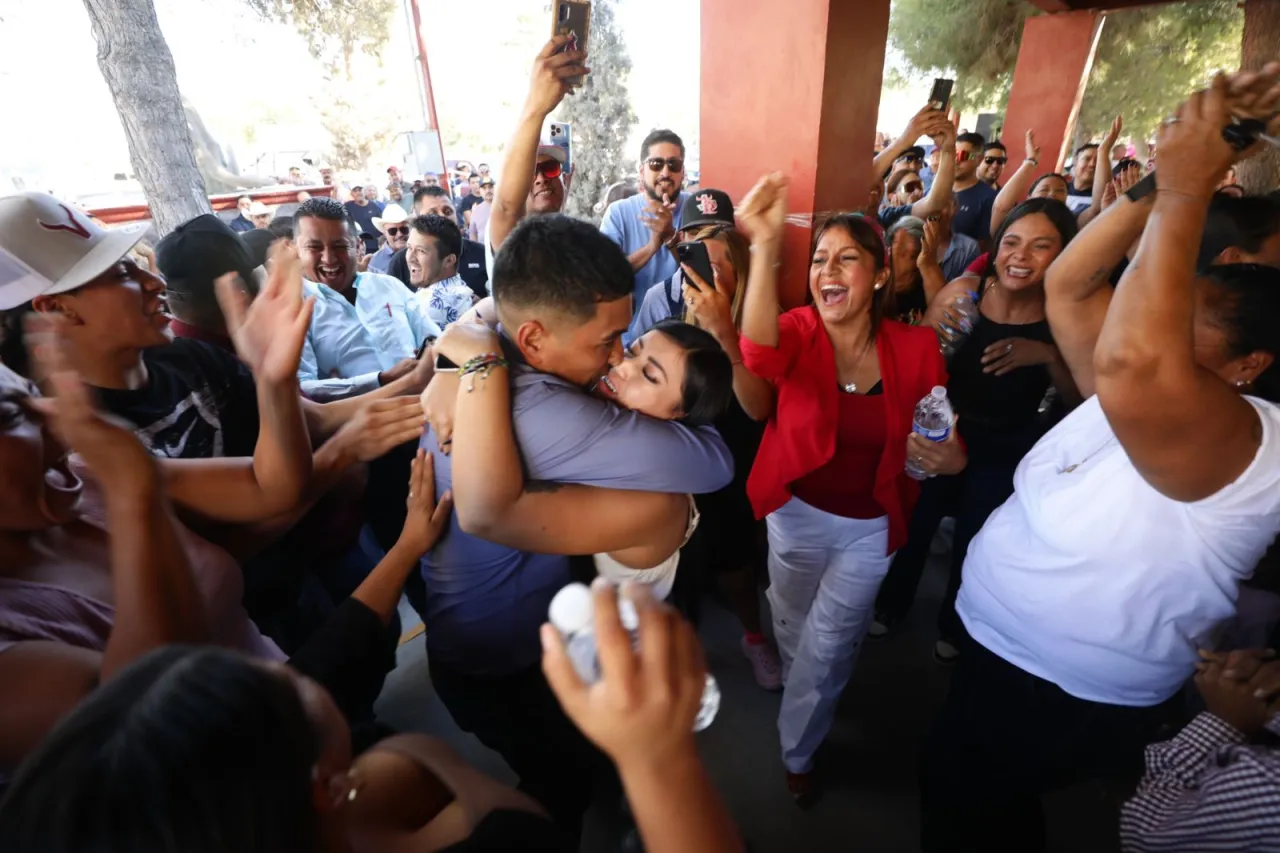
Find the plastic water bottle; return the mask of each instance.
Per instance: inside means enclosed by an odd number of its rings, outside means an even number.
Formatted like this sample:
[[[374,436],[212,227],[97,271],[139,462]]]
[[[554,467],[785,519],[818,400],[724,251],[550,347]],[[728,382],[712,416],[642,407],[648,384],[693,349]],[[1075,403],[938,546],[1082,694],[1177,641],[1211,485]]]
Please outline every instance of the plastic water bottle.
[[[601,676],[594,631],[592,592],[585,584],[571,583],[560,590],[552,600],[549,609],[549,620],[560,633],[565,643],[566,651],[580,678],[588,684],[598,681]],[[707,673],[701,705],[693,726],[695,732],[706,729],[716,717],[720,704],[720,690],[714,677]],[[633,647],[639,646],[638,617],[632,602],[619,594],[619,615],[623,626],[631,635]]]
[[[938,442],[944,441],[949,437],[954,421],[954,414],[948,399],[946,388],[942,386],[934,386],[929,394],[918,403],[915,409],[913,421],[913,431],[931,441]],[[909,453],[904,471],[915,480],[924,480],[932,476],[917,464],[913,457]]]
[[[950,320],[944,320],[942,326],[939,330],[940,348],[943,355],[948,358],[958,351],[974,328],[980,316],[977,304],[977,294],[972,291],[965,291],[955,298],[946,310],[950,316]]]

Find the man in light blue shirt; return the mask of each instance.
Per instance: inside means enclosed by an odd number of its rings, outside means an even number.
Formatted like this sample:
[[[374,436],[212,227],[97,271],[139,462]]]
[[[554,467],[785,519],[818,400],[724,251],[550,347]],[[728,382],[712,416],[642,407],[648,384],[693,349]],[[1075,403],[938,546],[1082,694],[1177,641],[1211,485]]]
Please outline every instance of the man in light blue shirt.
[[[342,205],[328,197],[315,197],[304,202],[294,215],[294,239],[303,268],[305,293],[317,297],[311,323],[304,345],[298,375],[303,393],[321,402],[363,394],[408,374],[416,364],[415,354],[426,338],[440,335],[440,328],[427,317],[411,291],[396,278],[372,273],[357,273],[349,220]]]
[[[603,218],[600,230],[623,249],[634,272],[634,304],[638,307],[651,286],[672,276],[678,268],[677,260],[667,244],[681,227],[682,208],[688,194],[683,192],[685,147],[680,137],[670,130],[655,130],[648,135],[642,144],[639,174],[641,194],[610,204]]]
[[[648,418],[586,393],[621,356],[620,338],[632,318],[633,273],[623,254],[589,224],[551,213],[526,219],[505,240],[494,269],[494,299],[511,368],[513,426],[528,480],[593,486],[680,494],[712,492],[731,482],[733,460],[716,431]],[[427,593],[424,614],[432,683],[456,722],[502,755],[521,778],[522,788],[540,800],[561,826],[571,830],[591,800],[596,752],[564,718],[541,674],[539,632],[553,595],[571,579],[568,556],[522,551],[466,533],[453,513],[448,531],[421,563]],[[421,445],[433,455],[437,494],[453,487],[451,461],[430,431]],[[435,381],[457,383],[458,379],[441,376]],[[507,530],[486,533],[499,539]]]

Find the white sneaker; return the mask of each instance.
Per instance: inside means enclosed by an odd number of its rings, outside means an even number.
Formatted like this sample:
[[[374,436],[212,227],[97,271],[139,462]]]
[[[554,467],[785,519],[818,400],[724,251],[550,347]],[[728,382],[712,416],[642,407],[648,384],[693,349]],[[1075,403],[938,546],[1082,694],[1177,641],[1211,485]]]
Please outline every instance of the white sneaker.
[[[750,662],[756,682],[763,690],[774,691],[780,689],[783,683],[782,667],[779,655],[772,643],[768,642],[757,644],[748,643],[745,636],[740,639],[740,645],[744,655]]]
[[[868,630],[868,636],[873,639],[878,639],[887,635],[890,629],[888,625],[878,619],[873,619]]]

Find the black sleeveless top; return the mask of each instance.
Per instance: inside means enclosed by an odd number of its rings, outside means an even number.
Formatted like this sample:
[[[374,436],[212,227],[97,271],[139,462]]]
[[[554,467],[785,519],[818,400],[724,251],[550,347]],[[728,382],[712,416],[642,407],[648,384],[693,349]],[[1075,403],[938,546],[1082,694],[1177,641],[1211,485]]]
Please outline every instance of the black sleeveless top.
[[[949,375],[948,392],[953,408],[959,416],[959,430],[969,446],[970,455],[988,455],[994,453],[1016,463],[1047,429],[1047,424],[1040,414],[1040,406],[1052,382],[1047,365],[1037,365],[1018,368],[1002,376],[983,372],[982,356],[988,346],[1005,339],[1020,338],[1054,344],[1047,320],[1024,324],[1003,324],[982,316],[948,364]]]

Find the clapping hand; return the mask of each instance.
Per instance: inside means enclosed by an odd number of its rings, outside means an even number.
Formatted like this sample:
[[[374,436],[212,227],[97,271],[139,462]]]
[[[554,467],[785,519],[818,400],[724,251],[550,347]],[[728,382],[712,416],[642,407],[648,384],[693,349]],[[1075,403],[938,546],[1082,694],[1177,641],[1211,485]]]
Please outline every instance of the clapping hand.
[[[665,245],[675,234],[673,222],[674,212],[674,203],[670,200],[669,195],[664,194],[662,200],[649,199],[646,208],[640,212],[640,220],[652,233],[651,242],[658,247]]]
[[[237,353],[260,382],[282,383],[295,381],[303,344],[309,328],[315,297],[303,298],[301,267],[295,249],[281,245],[272,250],[268,276],[259,293],[252,301],[234,272],[223,276],[216,281],[216,294],[225,319],[227,330],[235,345]]]

